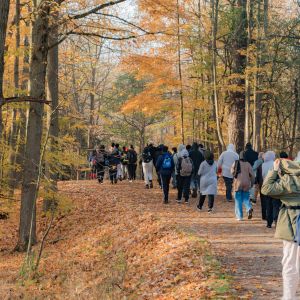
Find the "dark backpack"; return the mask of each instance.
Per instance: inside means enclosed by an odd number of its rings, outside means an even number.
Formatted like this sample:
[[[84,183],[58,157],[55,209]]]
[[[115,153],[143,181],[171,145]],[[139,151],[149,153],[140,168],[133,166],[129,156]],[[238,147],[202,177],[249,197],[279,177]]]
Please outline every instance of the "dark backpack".
[[[142,156],[143,162],[148,163],[153,160],[152,159],[151,153],[148,148],[145,148],[142,154]]]
[[[172,157],[171,157],[167,155],[166,155],[163,160],[162,167],[163,170],[170,170],[172,167]]]
[[[135,164],[137,161],[137,153],[134,151],[129,151],[127,156],[128,158],[129,165],[130,164]]]

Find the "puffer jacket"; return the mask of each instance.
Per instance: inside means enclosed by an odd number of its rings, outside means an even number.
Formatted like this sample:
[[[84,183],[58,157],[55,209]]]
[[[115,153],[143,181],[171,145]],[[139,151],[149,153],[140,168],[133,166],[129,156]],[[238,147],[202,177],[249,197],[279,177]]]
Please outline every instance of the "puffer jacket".
[[[277,223],[275,237],[281,239],[289,241],[293,241],[295,236],[296,230],[296,221],[297,217],[300,213],[300,209],[291,209],[286,207],[296,206],[300,206],[300,163],[298,162],[286,160],[281,160],[279,172],[272,170],[270,171],[264,181],[261,192],[265,195],[270,196],[273,198],[280,199],[283,204],[282,208],[280,210]]]

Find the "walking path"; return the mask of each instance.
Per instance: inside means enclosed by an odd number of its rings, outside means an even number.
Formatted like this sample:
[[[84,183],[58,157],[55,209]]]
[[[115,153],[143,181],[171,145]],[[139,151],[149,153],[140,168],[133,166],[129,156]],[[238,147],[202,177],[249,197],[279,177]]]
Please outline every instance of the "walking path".
[[[282,286],[281,279],[281,241],[273,238],[275,230],[266,228],[266,224],[260,219],[261,213],[259,203],[254,206],[254,215],[252,220],[247,220],[240,222],[235,219],[234,210],[234,202],[228,203],[224,201],[224,196],[218,196],[215,205],[215,212],[212,214],[207,213],[206,209],[200,212],[196,208],[197,199],[193,199],[189,205],[183,204],[179,204],[175,201],[176,197],[175,190],[171,191],[170,202],[167,206],[162,204],[162,195],[161,190],[157,189],[151,190],[145,190],[141,184],[135,183],[132,185],[124,185],[122,189],[114,189],[114,193],[115,197],[120,198],[125,191],[125,194],[130,193],[135,200],[136,205],[146,210],[152,211],[156,212],[158,216],[187,230],[192,230],[211,243],[212,247],[218,258],[232,276],[234,281],[234,286],[240,299],[280,299]],[[219,194],[225,194],[222,189]],[[204,208],[208,207],[206,202]],[[132,193],[132,189],[137,190]]]

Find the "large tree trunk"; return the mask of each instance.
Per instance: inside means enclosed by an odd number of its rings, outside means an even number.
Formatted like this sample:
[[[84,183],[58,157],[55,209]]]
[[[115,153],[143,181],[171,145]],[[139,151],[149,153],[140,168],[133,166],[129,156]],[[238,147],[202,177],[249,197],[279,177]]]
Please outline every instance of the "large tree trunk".
[[[19,231],[19,239],[16,249],[20,251],[25,251],[27,247],[36,243],[36,201],[38,190],[39,169],[41,152],[41,144],[43,129],[43,120],[44,104],[36,102],[30,104],[26,144],[25,157],[26,168],[24,170],[24,175],[21,196],[21,205]],[[37,5],[38,9],[35,15],[35,19],[32,24],[32,44],[30,64],[30,96],[40,100],[45,99],[45,82],[47,62],[48,44],[48,19],[50,10],[48,2],[44,2],[38,1]]]
[[[48,55],[47,76],[47,99],[51,102],[50,117],[50,127],[49,131],[50,139],[50,152],[53,153],[57,152],[57,148],[59,132],[59,123],[58,125],[59,114],[58,105],[59,107],[58,73],[59,55],[57,41],[58,43],[58,31],[56,26],[52,28],[52,29],[49,35],[49,46],[57,45],[49,49]],[[58,176],[53,167],[50,163],[49,167],[50,179],[50,185],[48,188],[49,192],[47,197],[45,197],[43,204],[43,210],[47,211],[53,208],[56,204],[52,196],[57,192],[57,184]],[[58,13],[55,17],[56,20],[58,17]]]
[[[232,42],[232,56],[233,60],[232,65],[232,72],[237,75],[235,79],[232,80],[232,84],[236,85],[239,88],[230,93],[231,101],[230,106],[228,130],[229,137],[229,141],[235,145],[237,150],[240,151],[244,148],[245,110],[245,90],[244,92],[245,81],[243,78],[245,70],[246,60],[246,56],[240,50],[246,50],[247,44],[247,33],[246,35],[247,21],[246,8],[247,0],[238,0],[236,11],[237,25]]]

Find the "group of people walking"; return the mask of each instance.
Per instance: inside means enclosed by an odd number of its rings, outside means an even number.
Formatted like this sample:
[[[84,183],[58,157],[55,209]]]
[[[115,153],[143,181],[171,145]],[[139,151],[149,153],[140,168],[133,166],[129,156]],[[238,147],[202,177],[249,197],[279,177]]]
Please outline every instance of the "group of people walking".
[[[104,144],[94,149],[89,157],[89,162],[91,166],[92,170],[92,174],[94,174],[100,184],[104,183],[105,168],[108,168],[109,177],[111,184],[117,184],[117,182],[122,180],[127,179],[131,182],[136,179],[136,173],[138,156],[132,144],[128,149],[125,145],[121,150],[119,144],[111,143],[111,150],[106,150]]]
[[[252,218],[253,212],[253,204],[256,204],[259,196],[261,205],[261,218],[266,221],[267,228],[277,227],[275,236],[283,240],[283,258],[282,262],[283,288],[283,300],[296,299],[296,292],[300,277],[300,163],[300,151],[294,160],[290,159],[286,152],[280,152],[277,156],[274,151],[256,152],[250,143],[246,144],[245,149],[238,154],[233,144],[229,144],[226,151],[221,154],[218,160],[214,160],[214,154],[200,144],[184,145],[172,148],[172,153],[166,145],[155,146],[150,142],[142,152],[139,160],[132,144],[129,149],[123,147],[121,151],[119,145],[112,143],[111,148],[108,152],[103,145],[94,150],[89,160],[99,182],[103,183],[105,167],[108,167],[111,185],[126,178],[130,181],[135,180],[137,164],[141,163],[146,189],[153,189],[153,172],[157,173],[157,183],[163,191],[163,201],[166,205],[169,201],[169,189],[170,185],[177,190],[177,203],[189,203],[189,197],[198,198],[197,209],[202,211],[207,196],[208,199],[208,213],[213,212],[215,197],[217,195],[218,179],[223,176],[226,190],[225,196],[227,202],[235,201],[235,215],[237,220],[243,221],[243,206],[245,206],[248,220]]]

